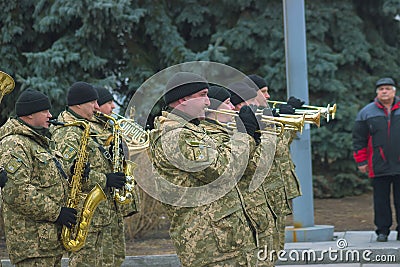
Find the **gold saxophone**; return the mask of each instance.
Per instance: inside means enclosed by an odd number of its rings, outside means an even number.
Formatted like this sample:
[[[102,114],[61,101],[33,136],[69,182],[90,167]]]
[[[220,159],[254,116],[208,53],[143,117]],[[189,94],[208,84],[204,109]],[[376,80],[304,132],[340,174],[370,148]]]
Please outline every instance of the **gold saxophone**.
[[[50,121],[52,124],[66,126],[84,126],[84,131],[81,139],[79,152],[76,158],[76,162],[70,184],[71,189],[67,203],[67,207],[79,210],[79,205],[82,199],[85,199],[80,213],[78,217],[78,223],[70,229],[65,226],[62,229],[61,237],[63,245],[67,251],[75,252],[81,249],[84,245],[87,237],[89,226],[95,210],[101,201],[106,200],[106,196],[103,190],[98,184],[87,194],[82,194],[82,179],[85,166],[88,161],[88,149],[87,151],[88,140],[90,133],[90,127],[89,123],[79,120],[69,123],[65,123],[54,121]]]
[[[113,196],[115,201],[120,204],[127,204],[131,203],[134,199],[134,186],[135,182],[133,174],[134,169],[136,168],[136,164],[133,162],[125,159],[121,153],[119,145],[121,141],[122,135],[122,130],[120,125],[118,121],[113,117],[109,115],[96,111],[95,116],[101,119],[102,117],[112,121],[113,132],[112,137],[113,147],[112,156],[113,172],[123,172],[126,177],[126,181],[125,186],[121,190],[113,187]]]

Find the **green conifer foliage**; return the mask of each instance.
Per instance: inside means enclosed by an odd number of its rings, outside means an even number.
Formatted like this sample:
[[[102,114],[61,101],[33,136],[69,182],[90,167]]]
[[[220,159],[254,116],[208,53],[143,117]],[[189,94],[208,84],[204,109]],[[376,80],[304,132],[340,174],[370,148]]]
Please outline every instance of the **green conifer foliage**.
[[[0,68],[14,77],[17,83],[16,89],[1,102],[0,125],[13,113],[15,100],[21,91],[28,87],[39,89],[50,96],[54,107],[52,112],[55,116],[64,108],[67,89],[73,82],[81,80],[115,89],[123,113],[133,94],[144,81],[159,71],[176,64],[196,60],[213,61],[227,64],[247,74],[255,73],[264,77],[268,82],[273,100],[283,100],[287,99],[283,18],[283,4],[282,0],[254,1],[168,0],[155,1],[151,0],[130,1],[126,0],[67,1],[61,0],[21,0],[0,2],[0,52]],[[309,104],[320,106],[336,103],[338,107],[335,121],[323,123],[321,129],[312,128],[311,136],[314,174],[321,175],[323,170],[333,177],[347,173],[357,174],[352,157],[351,131],[357,111],[375,97],[374,84],[379,77],[391,76],[399,81],[400,58],[399,52],[400,21],[394,18],[400,17],[400,0],[305,0],[309,96]]]

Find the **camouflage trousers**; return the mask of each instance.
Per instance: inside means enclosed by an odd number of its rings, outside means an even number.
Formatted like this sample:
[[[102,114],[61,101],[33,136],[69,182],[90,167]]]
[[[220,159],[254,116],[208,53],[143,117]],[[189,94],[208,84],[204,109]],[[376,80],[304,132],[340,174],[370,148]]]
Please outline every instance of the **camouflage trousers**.
[[[123,222],[122,219],[118,222],[118,216],[113,216],[111,224],[103,227],[92,227],[91,231],[88,234],[84,247],[80,250],[69,254],[70,261],[69,262],[69,266],[105,267],[107,266],[112,267],[121,265],[125,258],[125,243]]]
[[[112,237],[114,242],[113,244],[114,254],[114,258],[115,266],[121,266],[125,259],[126,253],[125,231],[124,228],[124,220],[122,216],[116,216],[114,221],[112,223]]]
[[[55,257],[51,257],[33,258],[29,258],[19,262],[14,265],[17,267],[33,267],[52,266],[61,266],[61,264],[62,254]]]

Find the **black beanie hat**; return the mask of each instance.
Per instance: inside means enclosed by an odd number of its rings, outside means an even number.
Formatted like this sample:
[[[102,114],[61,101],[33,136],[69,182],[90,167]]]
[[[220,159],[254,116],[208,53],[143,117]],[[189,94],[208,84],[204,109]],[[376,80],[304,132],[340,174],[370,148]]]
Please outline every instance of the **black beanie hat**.
[[[95,87],[96,92],[97,90],[98,95],[98,99],[97,101],[99,106],[100,106],[110,101],[114,101],[113,95],[110,92],[110,91],[105,88],[101,87]]]
[[[194,73],[188,72],[178,72],[173,77],[168,80],[164,96],[164,100],[167,105],[186,96],[188,96],[207,88],[209,88],[208,82],[201,76]]]
[[[376,84],[376,88],[380,87],[378,86],[387,85],[396,86],[396,85],[393,79],[391,78],[389,78],[385,77],[387,78],[382,78],[377,81]]]
[[[99,99],[97,91],[95,90],[93,86],[85,82],[79,82],[75,82],[69,89],[67,99],[67,104],[68,106],[72,106],[82,104],[95,100]]]
[[[223,102],[227,99],[231,97],[231,95],[228,90],[222,87],[218,86],[210,86],[209,90],[208,91],[208,96],[210,101],[210,105],[209,107],[210,109],[214,109],[216,110],[221,104]]]
[[[244,82],[237,82],[230,84],[228,87],[232,94],[231,99],[231,104],[236,105],[240,103],[255,97],[257,96],[257,92],[255,88],[251,86]]]
[[[44,94],[39,91],[31,89],[26,89],[28,90],[23,91],[18,98],[15,105],[15,110],[16,114],[18,117],[25,116],[41,111],[45,110],[49,110],[51,107],[51,105],[48,97]]]
[[[258,88],[256,89],[258,90],[267,86],[267,84],[265,80],[261,77],[255,74],[252,74],[247,76],[250,80],[256,84]]]

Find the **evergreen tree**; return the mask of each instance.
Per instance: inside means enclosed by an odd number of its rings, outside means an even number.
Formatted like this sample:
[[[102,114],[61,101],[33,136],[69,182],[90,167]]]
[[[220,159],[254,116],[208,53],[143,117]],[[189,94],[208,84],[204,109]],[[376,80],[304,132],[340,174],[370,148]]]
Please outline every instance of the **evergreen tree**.
[[[13,113],[14,102],[19,93],[27,87],[38,89],[49,95],[53,104],[52,115],[56,115],[64,108],[67,89],[74,82],[80,80],[114,89],[122,112],[139,86],[147,79],[159,71],[176,64],[196,60],[220,62],[236,68],[246,74],[257,73],[267,80],[274,100],[286,100],[286,92],[283,5],[281,0],[228,1],[192,0],[153,1],[105,0],[88,1],[40,0],[32,1],[20,0],[12,2],[1,2],[0,27],[2,33],[0,41],[0,65],[2,70],[12,75],[17,83],[15,90],[4,98],[1,104],[0,125]],[[320,129],[312,128],[311,134],[314,174],[332,178],[358,175],[352,157],[351,131],[357,111],[375,97],[374,84],[379,77],[390,76],[397,79],[400,67],[399,47],[400,21],[395,19],[400,13],[400,0],[310,0],[305,1],[309,96],[310,104],[320,106],[336,103],[338,108],[335,120],[322,125]],[[155,92],[163,88],[153,88]]]

